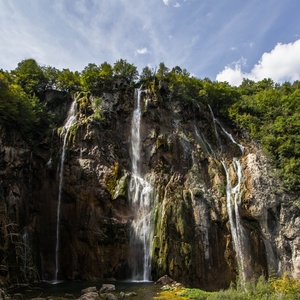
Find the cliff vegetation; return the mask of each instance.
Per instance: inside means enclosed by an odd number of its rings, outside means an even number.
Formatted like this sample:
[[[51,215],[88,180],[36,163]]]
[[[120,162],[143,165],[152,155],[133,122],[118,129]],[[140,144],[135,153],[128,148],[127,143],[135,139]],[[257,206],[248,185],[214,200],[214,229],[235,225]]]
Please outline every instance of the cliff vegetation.
[[[248,138],[261,144],[265,152],[271,157],[276,168],[276,174],[284,181],[284,186],[287,191],[298,192],[300,188],[300,136],[299,132],[300,124],[300,81],[288,82],[281,84],[274,83],[270,78],[257,82],[247,79],[238,87],[233,87],[225,82],[214,82],[207,78],[199,79],[190,75],[188,71],[177,66],[170,69],[162,63],[154,70],[146,66],[139,75],[135,66],[122,59],[118,60],[113,66],[106,62],[99,65],[92,63],[88,64],[81,72],[74,72],[67,69],[59,70],[50,66],[40,66],[34,59],[28,59],[20,62],[15,70],[9,72],[0,70],[0,124],[8,129],[13,128],[17,129],[33,144],[43,136],[51,134],[51,129],[56,126],[53,119],[54,118],[45,101],[45,93],[51,91],[59,91],[71,95],[77,92],[84,93],[85,97],[79,97],[80,108],[86,112],[90,110],[92,117],[97,121],[104,121],[101,108],[101,97],[103,93],[115,89],[126,89],[142,85],[151,90],[158,101],[181,101],[185,106],[203,107],[210,105],[217,117],[222,118],[227,122],[242,130]],[[92,103],[89,99],[88,94],[95,96],[94,109],[91,109]],[[60,101],[66,101],[66,97]],[[167,94],[167,98],[162,96]]]

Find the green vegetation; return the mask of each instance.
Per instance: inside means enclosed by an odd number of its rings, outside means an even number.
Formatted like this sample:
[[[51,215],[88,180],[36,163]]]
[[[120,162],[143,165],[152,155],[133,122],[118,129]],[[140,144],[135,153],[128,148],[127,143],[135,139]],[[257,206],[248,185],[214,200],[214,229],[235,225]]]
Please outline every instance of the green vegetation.
[[[46,118],[45,117],[42,121],[43,107],[39,100],[35,95],[29,94],[24,91],[21,86],[12,81],[6,73],[0,72],[0,125],[1,125],[8,129],[16,129],[20,131],[24,135],[29,132],[34,133],[39,133],[40,127],[44,122]]]
[[[250,138],[259,142],[272,159],[279,175],[288,191],[300,191],[300,136],[299,132],[300,124],[300,82],[276,84],[268,78],[258,82],[245,79],[239,87],[233,87],[225,82],[214,82],[206,78],[200,79],[190,75],[188,71],[177,66],[171,69],[161,62],[156,70],[146,66],[139,75],[136,67],[121,58],[113,66],[106,62],[99,65],[90,63],[80,72],[74,72],[68,69],[59,70],[50,66],[39,66],[35,60],[27,59],[19,63],[16,69],[10,72],[0,71],[0,124],[8,128],[17,128],[27,137],[45,134],[51,125],[51,116],[44,105],[42,95],[48,90],[64,91],[72,95],[78,92],[86,96],[80,99],[80,112],[92,117],[96,122],[104,121],[101,101],[102,93],[116,89],[131,89],[142,84],[161,102],[176,101],[185,106],[197,107],[205,111],[209,104],[217,117],[221,118],[247,133]]]
[[[263,299],[270,300],[289,300],[300,299],[300,283],[298,280],[290,278],[286,273],[283,278],[277,279],[272,278],[266,281],[263,277],[260,277],[256,283],[246,283],[245,285],[236,287],[232,285],[229,289],[216,292],[207,292],[199,289],[181,288],[176,288],[168,287],[163,289],[159,296],[155,297],[156,300],[178,299],[185,300],[189,299],[206,300],[233,300],[231,299],[240,300],[259,300]]]
[[[286,83],[281,86],[275,84],[270,80],[264,80],[257,83],[248,80],[243,82],[239,89],[241,94],[239,100],[234,102],[229,109],[229,117],[241,128],[245,129],[250,133],[250,137],[260,141],[265,151],[270,154],[287,189],[296,191],[300,190],[300,127],[300,95],[299,82],[295,82],[293,85]]]

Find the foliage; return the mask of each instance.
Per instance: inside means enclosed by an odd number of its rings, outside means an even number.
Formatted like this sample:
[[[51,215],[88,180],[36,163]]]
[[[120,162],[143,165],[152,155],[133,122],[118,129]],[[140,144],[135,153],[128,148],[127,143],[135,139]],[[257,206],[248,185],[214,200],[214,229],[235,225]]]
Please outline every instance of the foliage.
[[[40,67],[34,59],[27,59],[20,62],[15,70],[10,73],[1,70],[0,85],[1,90],[0,101],[0,109],[1,123],[8,127],[20,128],[24,132],[33,129],[37,130],[37,123],[41,125],[39,130],[45,130],[49,123],[49,116],[41,117],[46,111],[38,98],[42,91],[50,89],[72,93],[83,92],[94,97],[95,101],[81,101],[81,107],[84,113],[93,114],[94,119],[102,121],[102,112],[101,99],[103,92],[111,91],[115,80],[122,79],[128,83],[124,88],[131,88],[138,83],[149,89],[159,101],[176,101],[186,108],[188,106],[205,110],[209,104],[216,116],[234,124],[249,133],[250,137],[260,142],[266,152],[270,154],[287,190],[294,191],[300,191],[300,138],[299,134],[300,118],[300,82],[276,84],[269,78],[256,82],[245,78],[239,87],[233,87],[225,82],[214,82],[207,78],[201,80],[191,75],[186,69],[176,66],[170,69],[161,61],[156,71],[148,67],[143,68],[137,83],[138,72],[136,67],[123,59],[118,60],[113,66],[106,62],[98,65],[92,63],[87,65],[81,73],[67,69],[59,70],[50,66]]]
[[[15,83],[20,86],[25,92],[29,94],[33,94],[41,91],[45,89],[46,85],[46,79],[45,77],[42,69],[37,63],[34,59],[27,59],[20,62],[17,67],[13,72],[12,70],[12,74],[14,77]]]
[[[138,73],[137,69],[134,65],[127,62],[126,60],[120,59],[114,64],[113,69],[114,77],[116,78],[120,78],[128,80],[129,83],[131,84],[138,79]]]
[[[54,67],[48,66],[43,66],[45,67],[41,67],[45,78],[46,79],[46,83],[45,90],[50,89],[54,90],[58,88],[58,76],[60,72],[59,70]]]
[[[247,85],[247,92],[241,96],[239,100],[234,102],[229,109],[229,117],[240,127],[247,130],[252,138],[258,139],[262,144],[265,150],[271,155],[287,189],[292,190],[300,190],[300,131],[300,89],[287,84],[275,87],[267,79],[251,85],[251,93]],[[245,82],[241,86],[241,94],[245,88]]]
[[[57,80],[58,81],[57,86],[58,89],[64,91],[68,92],[73,93],[80,90],[81,86],[80,80],[80,76],[79,72],[75,71],[76,72],[71,71],[68,69],[63,69],[62,71],[58,73]]]
[[[156,73],[156,76],[158,80],[162,80],[168,76],[169,72],[169,67],[168,69],[162,61],[159,65],[159,67]]]
[[[81,74],[81,82],[84,89],[91,92],[91,93],[96,94],[100,88],[101,84],[100,75],[99,77],[100,69],[96,64],[91,64],[91,63],[87,66],[85,67]]]
[[[113,69],[111,65],[106,62],[105,62],[98,66],[95,64],[88,64],[84,69],[81,74],[81,83],[84,90],[89,91],[94,95],[100,96],[104,91],[107,91],[112,89],[113,76]]]
[[[3,73],[0,73],[0,124],[7,128],[11,128],[18,129],[24,133],[34,126],[34,124],[37,124],[39,120],[41,112],[41,107],[39,102],[36,96],[28,95],[24,91],[20,86],[13,83],[9,83],[6,77]]]
[[[102,99],[98,97],[97,96],[94,100],[94,112],[93,116],[96,121],[102,121],[104,120],[102,108],[101,103]]]
[[[144,67],[141,74],[140,75],[140,81],[141,83],[146,85],[147,87],[151,83],[154,78],[154,70],[147,66],[145,67]]]
[[[237,286],[231,285],[229,289],[216,292],[208,292],[198,289],[182,288],[184,289],[170,289],[170,290],[161,292],[155,299],[179,299],[183,300],[187,299],[210,300],[233,300],[231,299],[240,300],[259,300],[263,299],[270,300],[285,300],[300,299],[300,283],[298,280],[291,278],[286,274],[281,278],[276,279],[272,278],[266,280],[262,275],[255,283],[249,282]]]

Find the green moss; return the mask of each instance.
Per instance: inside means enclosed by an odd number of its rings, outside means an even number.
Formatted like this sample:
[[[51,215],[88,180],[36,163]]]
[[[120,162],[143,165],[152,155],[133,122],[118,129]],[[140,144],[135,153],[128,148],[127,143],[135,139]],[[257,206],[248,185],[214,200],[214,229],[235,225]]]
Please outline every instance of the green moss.
[[[67,145],[71,145],[75,143],[76,135],[78,128],[79,130],[80,124],[78,122],[76,123],[70,127],[68,134],[67,141]]]
[[[114,191],[114,195],[113,199],[117,199],[120,196],[126,196],[127,190],[127,179],[128,175],[126,174],[123,176],[118,180],[116,180],[116,185]]]
[[[94,100],[93,105],[94,112],[93,117],[96,121],[103,121],[104,119],[103,114],[102,103],[102,99],[100,97],[96,97]]]
[[[87,108],[89,108],[91,104],[89,99],[90,95],[90,93],[88,92],[83,92],[83,91],[76,95],[76,101],[79,105],[79,110],[80,112],[84,112]]]
[[[124,174],[120,179],[120,168],[118,163],[116,163],[116,164],[112,166],[105,176],[105,185],[107,190],[111,196],[112,199],[116,199],[120,196],[126,196],[127,190],[127,180],[128,174]]]
[[[225,196],[226,194],[226,185],[225,187],[224,183],[221,183],[217,184],[217,189],[218,193],[222,196]]]
[[[110,172],[107,172],[105,178],[105,182],[106,188],[112,197],[114,197],[115,192],[115,188],[117,184],[117,180],[119,171],[119,165],[117,162],[115,165],[110,168]]]

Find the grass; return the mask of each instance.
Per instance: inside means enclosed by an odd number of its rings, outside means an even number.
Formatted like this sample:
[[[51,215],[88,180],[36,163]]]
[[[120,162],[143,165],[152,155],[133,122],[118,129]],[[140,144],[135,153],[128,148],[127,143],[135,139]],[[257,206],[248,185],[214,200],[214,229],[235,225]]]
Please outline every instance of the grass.
[[[285,274],[282,278],[271,278],[267,280],[261,277],[254,283],[248,282],[241,285],[232,285],[229,289],[216,292],[208,292],[198,289],[194,289],[179,287],[179,288],[168,286],[155,297],[152,299],[159,300],[166,300],[173,299],[188,300],[192,299],[203,300],[293,300],[300,299],[300,281]]]

